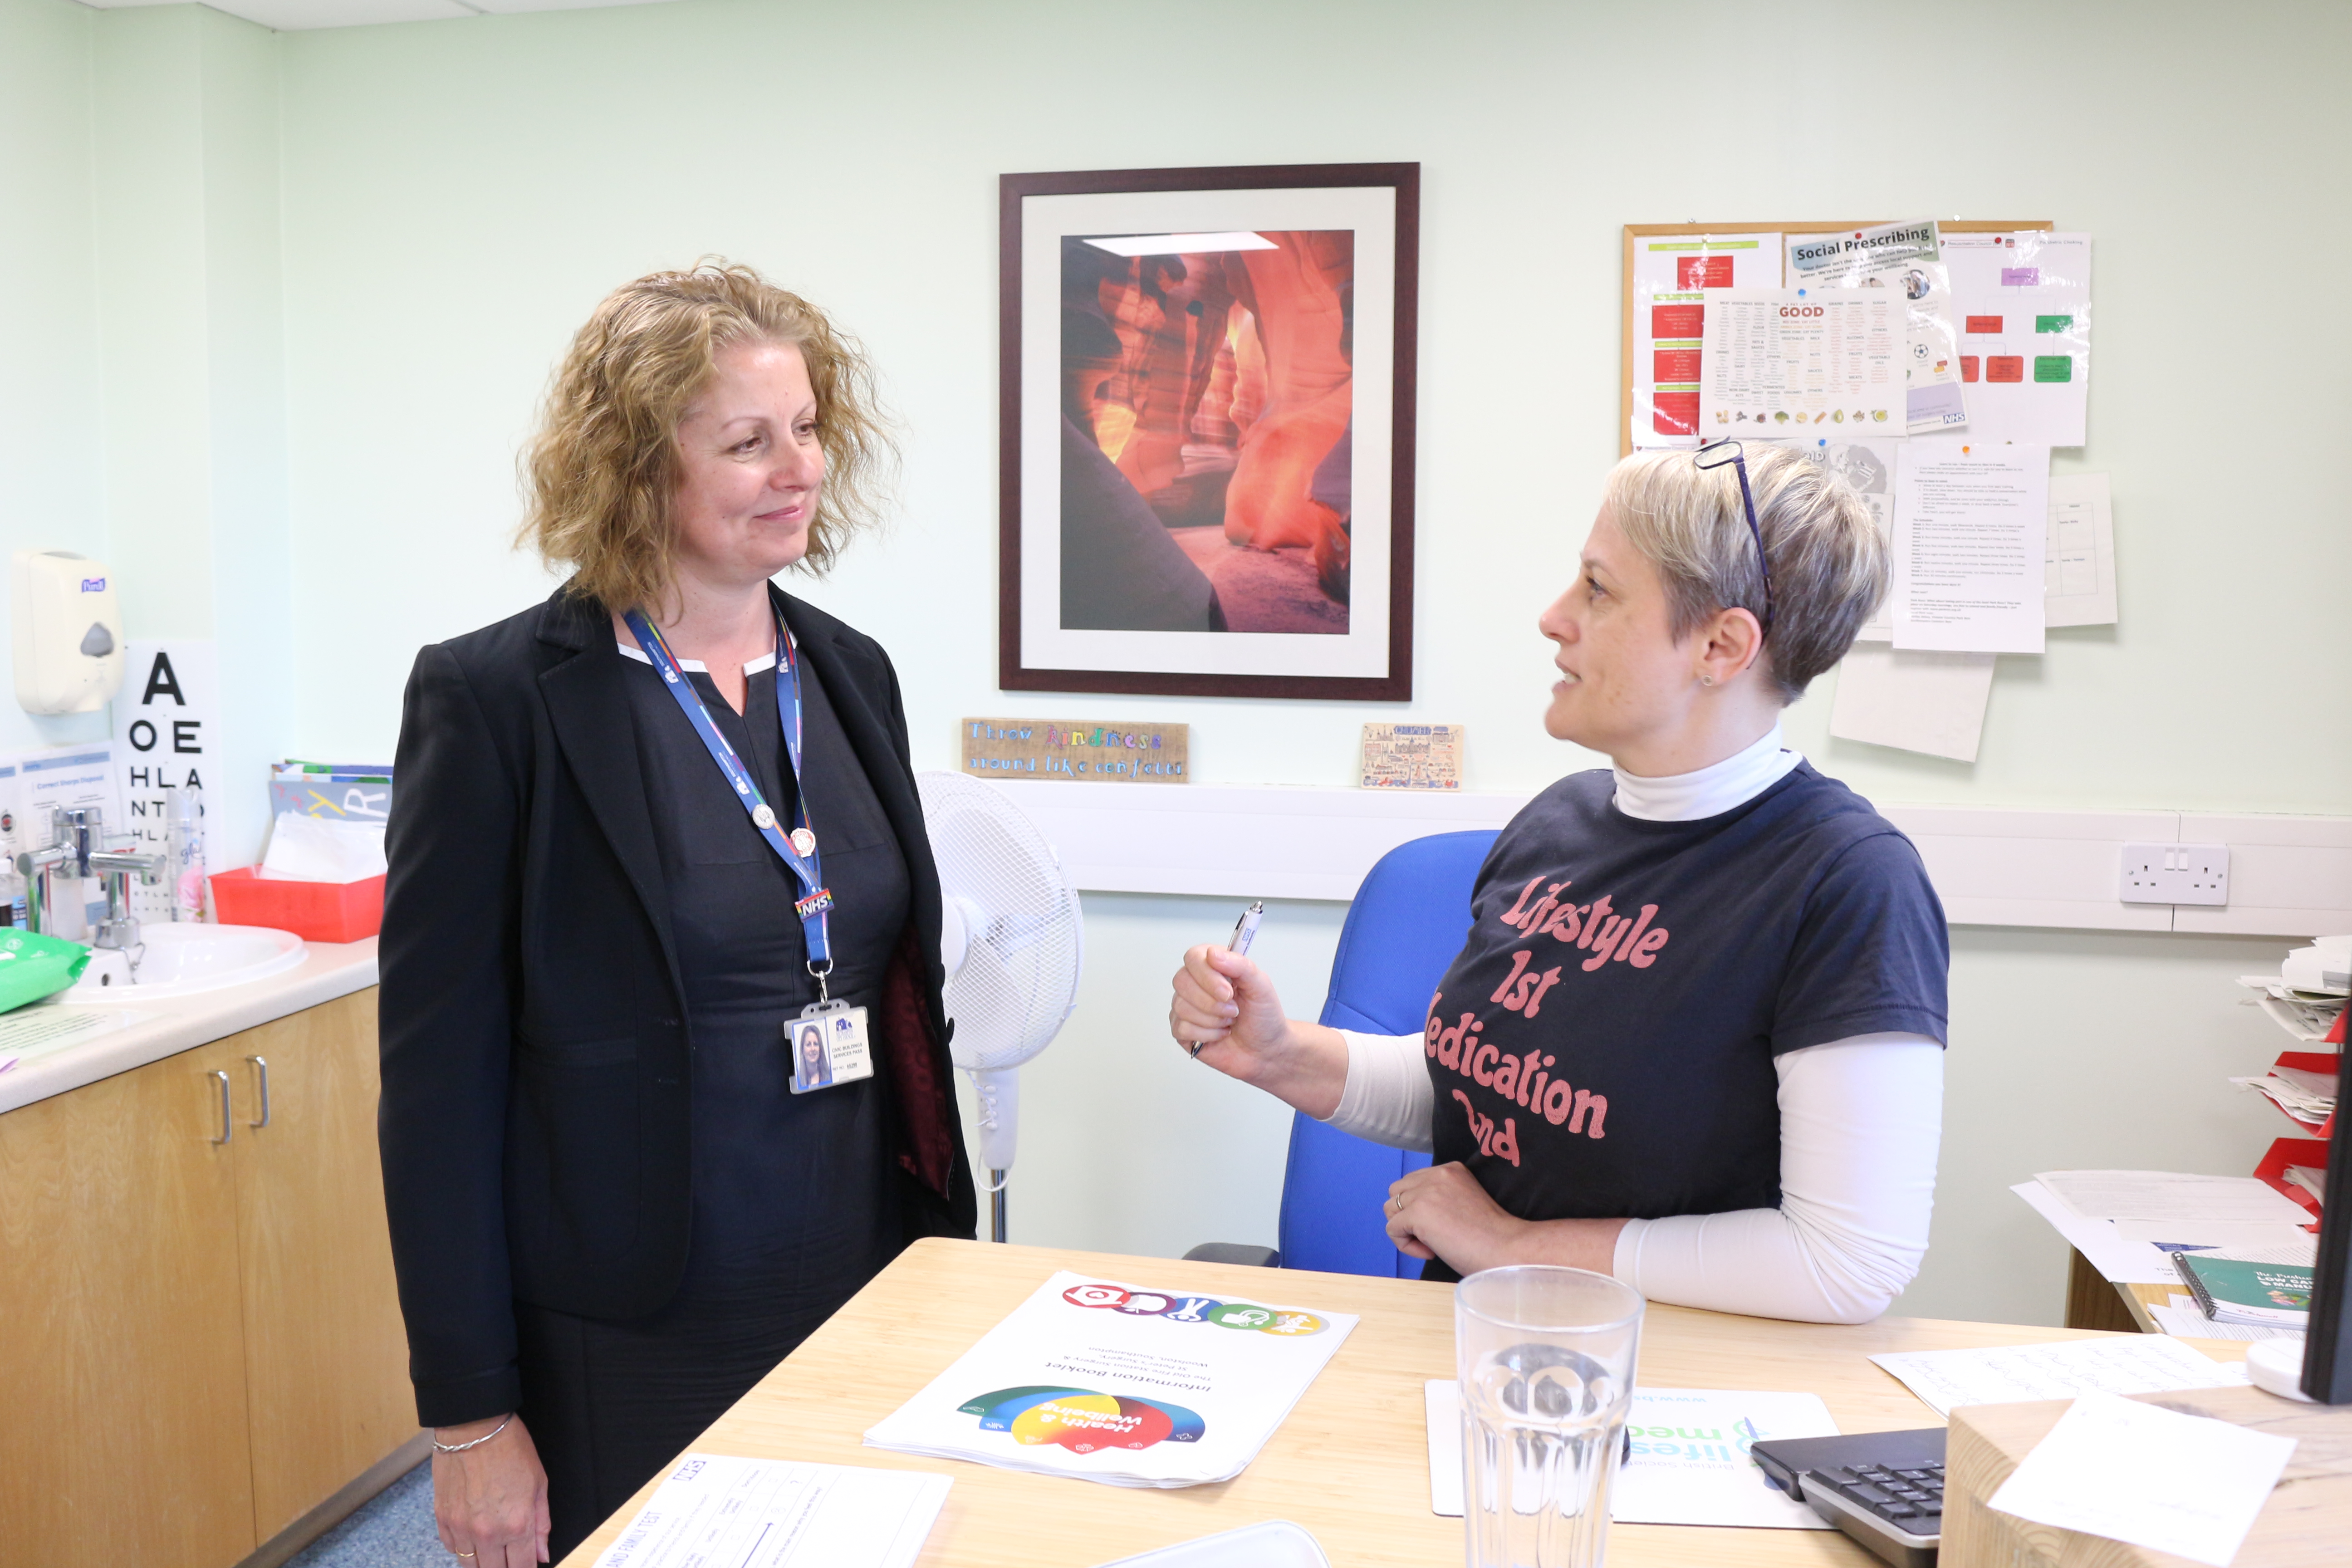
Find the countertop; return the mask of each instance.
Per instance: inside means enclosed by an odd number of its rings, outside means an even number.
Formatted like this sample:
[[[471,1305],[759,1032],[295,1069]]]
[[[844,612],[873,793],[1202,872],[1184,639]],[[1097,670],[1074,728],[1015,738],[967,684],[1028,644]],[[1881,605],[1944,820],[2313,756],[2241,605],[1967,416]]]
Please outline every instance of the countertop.
[[[377,938],[347,944],[310,942],[301,963],[281,973],[209,992],[130,1005],[64,1004],[16,1010],[9,1018],[37,1012],[46,1016],[102,1019],[98,1031],[62,1048],[32,1047],[42,1052],[0,1072],[0,1113],[157,1061],[356,992],[378,983]]]

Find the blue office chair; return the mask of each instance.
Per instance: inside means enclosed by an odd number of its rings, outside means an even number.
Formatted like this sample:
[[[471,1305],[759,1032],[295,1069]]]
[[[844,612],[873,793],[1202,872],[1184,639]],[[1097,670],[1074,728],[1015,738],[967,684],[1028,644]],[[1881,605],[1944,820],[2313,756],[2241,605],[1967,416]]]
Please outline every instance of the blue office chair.
[[[1497,835],[1492,829],[1439,834],[1407,842],[1383,857],[1366,876],[1349,910],[1335,956],[1329,990],[1319,1021],[1327,1026],[1381,1035],[1410,1034],[1422,1029],[1433,992],[1465,940],[1476,873]],[[1382,1210],[1387,1187],[1405,1173],[1429,1165],[1429,1154],[1375,1145],[1301,1114],[1294,1116],[1279,1220],[1279,1249],[1212,1243],[1187,1253],[1190,1259],[1255,1264],[1391,1278],[1419,1278],[1422,1263],[1397,1251],[1387,1237]]]

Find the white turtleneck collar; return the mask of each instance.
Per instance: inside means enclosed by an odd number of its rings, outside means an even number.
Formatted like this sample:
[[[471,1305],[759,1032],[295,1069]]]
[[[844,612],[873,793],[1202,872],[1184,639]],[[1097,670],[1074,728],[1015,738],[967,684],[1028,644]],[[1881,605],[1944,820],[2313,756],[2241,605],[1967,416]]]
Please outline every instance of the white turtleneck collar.
[[[1781,730],[1778,724],[1748,748],[1710,766],[1683,774],[1644,778],[1615,767],[1615,805],[1629,816],[1650,821],[1691,821],[1726,813],[1763,793],[1804,761],[1800,753],[1783,749]]]

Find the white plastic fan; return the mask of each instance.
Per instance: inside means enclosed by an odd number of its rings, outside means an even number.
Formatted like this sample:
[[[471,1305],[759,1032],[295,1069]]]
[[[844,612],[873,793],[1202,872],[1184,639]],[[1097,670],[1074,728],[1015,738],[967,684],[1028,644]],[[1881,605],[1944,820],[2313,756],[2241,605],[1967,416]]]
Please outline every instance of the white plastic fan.
[[[1006,795],[981,781],[946,771],[918,774],[925,820],[941,881],[946,1009],[955,1026],[950,1050],[955,1065],[971,1075],[979,1098],[981,1156],[988,1171],[993,1240],[1006,1240],[1004,1184],[1014,1157],[1018,1125],[1018,1068],[1048,1046],[1073,1008],[1083,962],[1083,931],[1078,896],[1045,837]]]

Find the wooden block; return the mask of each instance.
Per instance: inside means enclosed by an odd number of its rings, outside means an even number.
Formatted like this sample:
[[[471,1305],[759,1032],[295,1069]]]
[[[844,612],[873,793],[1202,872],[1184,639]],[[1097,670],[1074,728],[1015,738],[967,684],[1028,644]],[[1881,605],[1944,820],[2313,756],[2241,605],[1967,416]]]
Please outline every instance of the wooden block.
[[[2025,1521],[1988,1508],[1987,1500],[2071,1405],[2070,1400],[1963,1407],[1953,1412],[1948,1436],[1946,1507],[1940,1561],[1943,1568],[2161,1568],[2187,1563],[2178,1556]],[[2184,1414],[2210,1417],[2296,1439],[2299,1446],[2233,1562],[2232,1568],[2278,1568],[2342,1561],[2352,1534],[2352,1408],[2296,1404],[2243,1385],[2129,1396]]]
[[[1376,722],[1362,725],[1360,775],[1361,788],[1457,792],[1461,787],[1465,728],[1459,725]]]
[[[962,772],[981,777],[1174,784],[1189,782],[1187,724],[1032,719],[968,718],[961,721]]]

